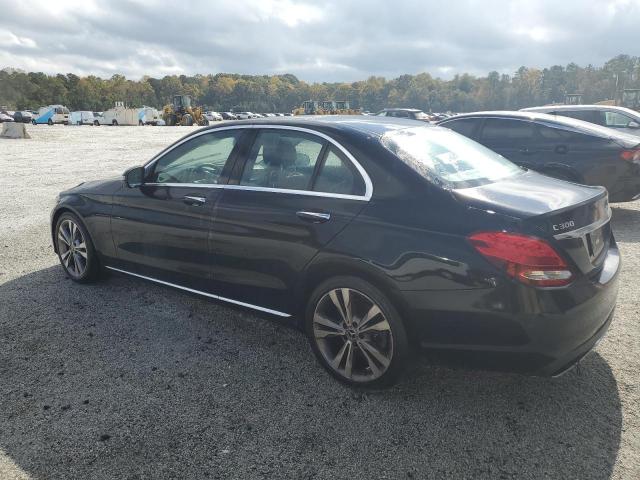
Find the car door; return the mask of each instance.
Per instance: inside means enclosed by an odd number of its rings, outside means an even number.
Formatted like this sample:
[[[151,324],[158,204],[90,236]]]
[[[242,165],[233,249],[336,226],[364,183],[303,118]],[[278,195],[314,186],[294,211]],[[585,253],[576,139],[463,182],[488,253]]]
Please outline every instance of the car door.
[[[112,232],[119,268],[130,272],[208,292],[210,285],[210,259],[209,236],[214,206],[221,192],[220,188],[227,182],[230,169],[244,131],[240,129],[225,129],[201,132],[172,147],[146,166],[144,183],[138,187],[132,188],[125,186],[115,194],[112,218]]]
[[[212,234],[213,266],[213,281],[217,292],[222,297],[279,313],[290,314],[293,308],[292,292],[300,280],[300,274],[309,261],[337,235],[362,209],[371,193],[371,183],[362,169],[348,152],[326,136],[303,129],[290,127],[256,129],[253,144],[236,176],[225,189],[216,206]]]
[[[534,126],[532,122],[524,119],[502,118],[486,118],[482,126],[479,138],[479,142],[517,164],[535,170],[540,166],[540,153],[538,147],[535,143],[534,134]]]

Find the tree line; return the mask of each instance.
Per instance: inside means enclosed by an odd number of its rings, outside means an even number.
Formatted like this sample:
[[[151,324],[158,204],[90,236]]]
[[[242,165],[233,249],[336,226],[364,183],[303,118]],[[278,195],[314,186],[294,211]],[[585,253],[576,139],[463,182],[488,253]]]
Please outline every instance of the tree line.
[[[340,82],[307,83],[290,74],[280,75],[245,75],[221,73],[208,75],[174,75],[157,78],[146,76],[139,80],[132,80],[117,74],[107,79],[91,76],[81,77],[71,73],[50,75],[39,72],[26,72],[11,68],[0,69],[0,104],[12,109],[32,109],[51,104],[62,104],[73,110],[103,111],[113,106],[115,101],[124,101],[128,106],[137,107],[144,105],[160,107],[170,102],[173,94],[190,94],[198,104],[217,111],[289,112],[306,100],[348,100],[353,108],[376,111],[386,107],[414,107],[429,112],[461,112],[491,109],[514,109],[563,101],[567,93],[582,93],[584,104],[611,99],[625,88],[640,88],[640,57],[619,55],[598,67],[591,65],[584,67],[571,63],[565,66],[556,65],[544,69],[521,67],[512,76],[492,71],[486,76],[459,74],[448,80],[433,77],[428,73],[400,76],[394,79],[372,76],[365,80],[348,83]]]

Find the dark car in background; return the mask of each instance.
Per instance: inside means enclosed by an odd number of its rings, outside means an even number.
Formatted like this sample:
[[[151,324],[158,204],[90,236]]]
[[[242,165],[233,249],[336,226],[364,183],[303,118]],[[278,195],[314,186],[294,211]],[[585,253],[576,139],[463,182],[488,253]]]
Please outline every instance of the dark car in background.
[[[563,180],[590,185],[606,186],[611,202],[622,202],[634,200],[640,196],[640,141],[637,137],[575,119],[532,112],[509,112],[481,112],[459,115],[437,123],[442,126],[449,128],[482,144],[520,166]]]
[[[519,111],[534,112],[563,116],[585,121],[606,127],[616,129],[629,134],[640,136],[640,113],[625,107],[600,105],[554,105],[549,106],[525,108]]]
[[[402,118],[423,121],[427,122],[431,120],[430,116],[422,111],[423,110],[408,108],[387,108],[376,113],[375,116],[384,117]]]
[[[238,118],[236,115],[230,112],[222,112],[220,113],[224,121],[225,120],[237,120]]]
[[[104,268],[275,316],[293,319],[306,333],[317,359],[333,376],[349,384],[375,385],[391,383],[403,369],[412,347],[475,352],[498,359],[498,368],[543,375],[560,374],[589,352],[606,331],[612,319],[618,288],[619,253],[610,226],[611,213],[604,188],[569,183],[522,169],[488,149],[448,129],[407,120],[360,116],[330,116],[246,120],[200,129],[165,149],[142,166],[129,169],[122,177],[84,183],[60,194],[51,216],[52,241],[66,274],[80,283],[95,279]]]
[[[32,123],[33,118],[33,114],[31,112],[27,111],[16,111],[13,115],[13,117],[15,122],[26,123]]]

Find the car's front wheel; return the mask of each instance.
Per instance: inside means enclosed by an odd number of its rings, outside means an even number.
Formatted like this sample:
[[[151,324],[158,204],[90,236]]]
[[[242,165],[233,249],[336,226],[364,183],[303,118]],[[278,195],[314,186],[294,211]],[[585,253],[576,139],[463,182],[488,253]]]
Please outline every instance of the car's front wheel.
[[[57,243],[57,250],[60,262],[67,275],[73,280],[80,283],[87,283],[96,279],[100,271],[99,262],[93,244],[85,227],[76,215],[66,212],[57,219],[55,239]]]
[[[336,277],[325,282],[317,288],[311,296],[305,318],[305,329],[313,351],[320,363],[336,378],[351,385],[368,386],[386,386],[396,381],[403,369],[409,353],[409,347],[406,332],[398,311],[381,291],[364,280],[353,277]]]

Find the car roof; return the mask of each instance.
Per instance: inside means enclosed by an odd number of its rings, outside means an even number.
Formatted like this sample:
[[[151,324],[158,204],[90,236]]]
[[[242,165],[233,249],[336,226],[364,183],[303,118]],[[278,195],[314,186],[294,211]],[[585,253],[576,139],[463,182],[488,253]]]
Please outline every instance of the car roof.
[[[422,112],[422,110],[413,108],[384,108],[384,109],[380,111],[397,111],[416,112]]]
[[[566,105],[551,105],[536,107],[531,107],[522,109],[519,111],[528,112],[535,112],[566,111],[578,111],[582,110],[589,111],[600,111],[611,110],[635,114],[636,116],[639,113],[631,109],[619,106],[599,105]]]
[[[243,126],[254,125],[267,127],[277,125],[323,130],[332,130],[338,132],[355,132],[370,135],[381,136],[390,131],[415,127],[435,128],[427,123],[414,120],[390,117],[381,117],[361,115],[321,115],[313,116],[302,115],[286,117],[269,117],[247,120],[226,122],[222,125],[207,127],[213,129],[230,126]]]
[[[568,117],[552,115],[545,113],[529,111],[485,111],[481,112],[474,112],[457,115],[435,123],[445,127],[447,123],[452,121],[467,118],[493,118],[514,119],[527,120],[562,128],[569,128],[590,135],[594,135],[603,138],[618,138],[637,142],[637,138],[632,135],[588,122]]]

